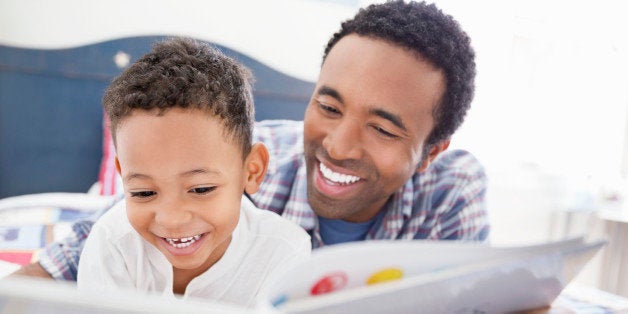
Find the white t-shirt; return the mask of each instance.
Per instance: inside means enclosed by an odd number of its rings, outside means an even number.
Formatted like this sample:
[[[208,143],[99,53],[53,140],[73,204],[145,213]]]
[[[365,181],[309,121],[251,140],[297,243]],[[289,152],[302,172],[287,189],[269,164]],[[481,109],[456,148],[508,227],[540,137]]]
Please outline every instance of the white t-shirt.
[[[202,298],[250,307],[256,306],[260,292],[281,275],[291,268],[309,257],[311,249],[310,236],[300,227],[274,213],[256,208],[245,196],[241,203],[241,212],[239,221],[232,235],[232,239],[224,255],[208,270],[191,281],[182,297]],[[120,202],[99,219],[92,229],[82,252],[78,269],[78,288],[82,290],[103,291],[129,288],[138,291],[154,293],[174,297],[172,266],[163,254],[151,244],[143,239],[133,228],[127,219],[125,202]]]

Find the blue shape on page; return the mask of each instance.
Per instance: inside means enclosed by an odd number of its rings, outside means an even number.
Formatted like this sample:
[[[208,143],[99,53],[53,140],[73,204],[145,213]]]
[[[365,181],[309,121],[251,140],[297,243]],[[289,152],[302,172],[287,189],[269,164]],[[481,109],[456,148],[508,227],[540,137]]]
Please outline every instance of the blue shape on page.
[[[288,299],[289,298],[285,295],[280,295],[279,297],[275,298],[272,302],[273,307],[277,307],[282,304],[286,302]]]

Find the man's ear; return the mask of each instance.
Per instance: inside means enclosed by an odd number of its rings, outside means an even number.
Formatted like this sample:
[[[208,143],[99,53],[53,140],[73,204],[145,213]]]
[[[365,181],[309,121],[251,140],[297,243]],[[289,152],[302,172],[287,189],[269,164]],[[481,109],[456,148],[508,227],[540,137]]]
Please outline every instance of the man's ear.
[[[429,165],[439,154],[447,149],[450,143],[450,139],[447,139],[439,142],[431,147],[429,151],[427,156],[424,159],[420,166],[418,167],[417,172],[421,172],[425,170]]]
[[[269,154],[267,149],[263,143],[257,143],[253,145],[251,150],[245,161],[244,168],[244,189],[247,194],[252,194],[257,192],[266,174],[269,160]]]
[[[116,155],[114,158],[115,167],[118,174],[121,175],[121,169],[119,161]]]

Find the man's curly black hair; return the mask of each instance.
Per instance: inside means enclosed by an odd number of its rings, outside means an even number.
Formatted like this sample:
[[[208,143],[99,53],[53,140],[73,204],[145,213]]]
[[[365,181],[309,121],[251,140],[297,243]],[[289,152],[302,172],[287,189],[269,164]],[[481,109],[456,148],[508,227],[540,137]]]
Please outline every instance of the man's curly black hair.
[[[115,143],[115,132],[120,123],[135,110],[156,111],[156,115],[162,115],[170,108],[199,108],[219,118],[225,128],[225,136],[242,146],[243,158],[250,152],[254,119],[254,110],[251,84],[252,76],[247,68],[210,45],[188,38],[171,38],[153,45],[152,51],[141,57],[112,81],[103,95],[103,106],[110,120],[110,129]]]
[[[435,124],[433,129],[428,137],[425,149],[441,141],[449,138],[462,123],[474,95],[474,80],[476,72],[474,59],[475,55],[468,36],[451,16],[444,13],[433,4],[397,1],[391,1],[381,4],[374,4],[360,10],[355,17],[342,23],[339,31],[332,36],[324,51],[323,62],[334,45],[345,36],[355,34],[385,41],[403,47],[419,54],[438,68],[444,71],[446,82],[446,90],[440,102],[435,108],[433,115]],[[358,51],[355,57],[359,57]]]

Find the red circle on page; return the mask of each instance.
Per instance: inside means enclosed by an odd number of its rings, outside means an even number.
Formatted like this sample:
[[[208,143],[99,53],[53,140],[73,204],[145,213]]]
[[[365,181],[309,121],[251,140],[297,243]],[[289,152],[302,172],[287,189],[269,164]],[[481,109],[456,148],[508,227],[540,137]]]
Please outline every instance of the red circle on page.
[[[346,284],[348,280],[347,275],[343,272],[338,272],[330,273],[322,278],[313,285],[310,291],[312,295],[318,295],[327,293],[335,291],[343,288]]]

